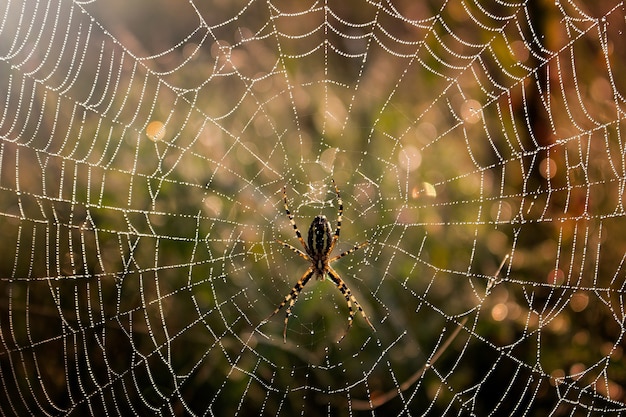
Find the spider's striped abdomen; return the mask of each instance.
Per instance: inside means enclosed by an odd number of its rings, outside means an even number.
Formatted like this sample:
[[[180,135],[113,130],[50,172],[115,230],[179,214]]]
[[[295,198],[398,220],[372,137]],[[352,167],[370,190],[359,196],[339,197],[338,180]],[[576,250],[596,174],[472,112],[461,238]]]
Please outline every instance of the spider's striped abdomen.
[[[313,220],[309,228],[308,235],[308,246],[311,253],[309,255],[314,261],[318,274],[323,274],[325,271],[326,260],[331,249],[332,240],[330,224],[325,215],[318,215]]]

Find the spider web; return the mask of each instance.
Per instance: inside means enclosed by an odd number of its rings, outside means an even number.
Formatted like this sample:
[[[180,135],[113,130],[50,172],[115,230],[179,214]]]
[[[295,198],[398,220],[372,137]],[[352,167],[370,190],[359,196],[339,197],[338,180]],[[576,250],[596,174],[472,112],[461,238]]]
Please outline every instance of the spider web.
[[[0,3],[0,318],[0,412],[4,415],[510,415],[620,415],[626,410],[626,372],[623,356],[626,242],[624,238],[626,163],[622,135],[625,8],[623,2],[385,1],[132,1],[60,1],[10,0]],[[310,280],[295,303],[283,344],[284,310],[266,321],[309,266],[275,239],[299,246],[283,208],[282,189],[286,186],[291,212],[304,235],[315,215],[325,214],[335,228],[338,207],[331,180],[337,182],[345,207],[337,254],[367,240],[369,245],[333,264],[376,328],[374,332],[358,313],[343,341],[348,315],[346,301],[331,281]]]

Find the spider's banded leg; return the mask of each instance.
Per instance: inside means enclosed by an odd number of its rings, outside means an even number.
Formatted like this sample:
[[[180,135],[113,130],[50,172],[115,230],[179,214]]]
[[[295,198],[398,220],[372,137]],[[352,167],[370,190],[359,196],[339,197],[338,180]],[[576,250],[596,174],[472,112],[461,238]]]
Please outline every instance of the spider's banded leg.
[[[328,262],[331,263],[341,258],[354,252],[363,247],[368,245],[370,243],[367,241],[361,243],[356,245],[352,248],[348,250],[341,253],[341,254],[337,255],[332,258],[330,258]]]
[[[288,320],[291,314],[291,310],[296,301],[297,297],[309,280],[313,275],[315,271],[312,265],[306,270],[304,274],[300,279],[295,285],[290,292],[283,301],[275,310],[266,320],[267,321],[277,313],[289,302],[286,312],[284,323],[283,338],[285,344],[286,342],[286,333]]]
[[[284,247],[291,250],[292,251],[308,261],[311,261],[310,257],[306,254],[300,250],[293,246],[280,240],[276,239],[275,241],[280,244]]]
[[[328,273],[332,280],[336,285],[345,298],[349,309],[348,326],[345,332],[342,336],[338,341],[338,343],[341,342],[350,329],[353,323],[354,316],[356,313],[352,306],[353,304],[372,329],[372,330],[377,331],[369,320],[364,311],[354,296],[335,270],[331,267],[329,267]]]
[[[305,250],[306,253],[309,253],[309,249],[306,244],[297,226],[293,215],[290,211],[288,206],[286,190],[286,186],[284,186],[283,189],[284,208],[286,213],[295,232],[296,236]]]
[[[334,186],[337,197],[337,201],[339,209],[338,210],[337,226],[336,229],[335,234],[333,238],[333,245],[339,237],[342,223],[343,205],[342,198],[341,198],[339,190],[333,178],[332,180],[333,186]]]

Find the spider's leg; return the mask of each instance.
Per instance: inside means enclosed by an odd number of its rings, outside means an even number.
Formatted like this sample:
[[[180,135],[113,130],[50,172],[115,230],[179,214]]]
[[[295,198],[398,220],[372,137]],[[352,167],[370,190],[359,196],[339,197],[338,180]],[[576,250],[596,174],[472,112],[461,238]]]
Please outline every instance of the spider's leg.
[[[332,180],[333,186],[334,186],[337,197],[338,209],[338,213],[337,224],[335,233],[333,237],[333,245],[334,247],[334,243],[338,240],[340,234],[342,219],[343,209],[343,205],[342,198],[341,198],[339,190],[333,178]]]
[[[288,303],[289,304],[287,308],[284,323],[283,338],[285,344],[286,342],[286,333],[288,320],[291,314],[291,310],[296,301],[297,297],[309,280],[316,270],[311,266],[310,266],[288,294],[283,301],[275,310],[265,321],[269,320],[272,317],[277,313]]]
[[[331,263],[341,258],[354,252],[363,247],[368,245],[369,241],[366,241],[356,245],[352,248],[341,253],[341,254],[337,255],[332,258],[330,258],[328,262]]]
[[[295,232],[296,236],[305,250],[306,253],[309,253],[309,249],[306,244],[297,226],[293,215],[290,211],[288,206],[286,190],[286,185],[283,188],[283,195],[284,205],[285,211]]]
[[[371,328],[375,331],[377,331],[369,320],[364,311],[358,302],[344,282],[333,268],[329,266],[328,273],[332,280],[336,285],[345,298],[349,309],[348,326],[345,332],[342,336],[338,341],[338,343],[341,342],[350,329],[352,325],[354,316],[356,313],[352,306],[353,304],[356,308],[361,314]]]
[[[308,261],[311,261],[310,257],[306,254],[300,250],[293,246],[280,240],[276,239],[276,242],[280,244],[284,247],[291,250],[292,251]]]

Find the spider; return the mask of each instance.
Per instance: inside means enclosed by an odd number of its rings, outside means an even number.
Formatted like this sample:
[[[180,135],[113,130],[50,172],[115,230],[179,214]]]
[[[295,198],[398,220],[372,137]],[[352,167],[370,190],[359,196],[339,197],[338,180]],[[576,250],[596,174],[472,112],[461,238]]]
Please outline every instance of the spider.
[[[304,252],[293,246],[280,240],[275,241],[284,247],[294,252],[311,264],[289,293],[266,321],[272,317],[288,304],[284,321],[283,340],[286,344],[286,334],[288,321],[291,314],[291,310],[298,296],[311,277],[315,276],[318,280],[323,280],[327,274],[331,281],[335,284],[346,300],[349,309],[348,326],[345,332],[338,342],[342,341],[352,325],[355,312],[352,305],[356,307],[370,327],[375,331],[374,327],[367,317],[363,309],[339,275],[329,264],[350,254],[367,245],[368,241],[363,242],[333,257],[329,257],[339,238],[341,227],[343,208],[342,200],[337,186],[334,180],[332,180],[336,195],[339,208],[335,233],[331,237],[331,228],[330,223],[324,215],[317,215],[313,220],[309,228],[306,243],[303,238],[288,207],[286,185],[283,189],[284,208],[297,237],[304,249]]]

